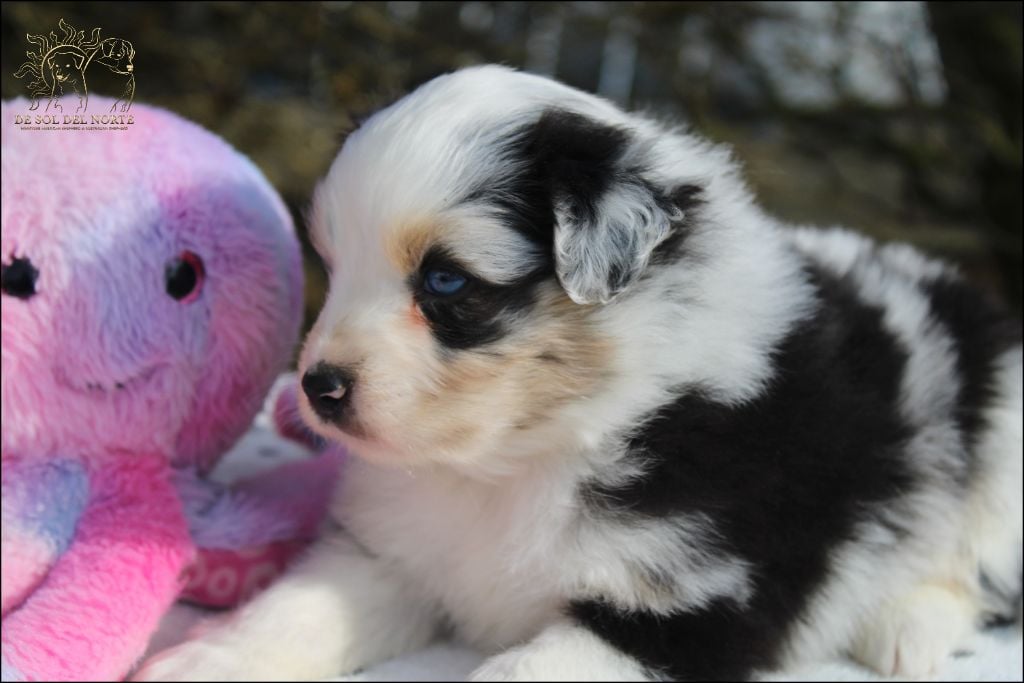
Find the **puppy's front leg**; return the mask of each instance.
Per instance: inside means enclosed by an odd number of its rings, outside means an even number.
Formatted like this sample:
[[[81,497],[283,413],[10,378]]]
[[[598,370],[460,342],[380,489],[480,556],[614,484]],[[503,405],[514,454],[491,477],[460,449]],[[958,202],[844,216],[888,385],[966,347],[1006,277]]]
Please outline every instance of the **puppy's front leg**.
[[[136,674],[135,680],[311,680],[348,672],[422,646],[432,638],[436,623],[427,604],[416,596],[381,561],[370,558],[346,538],[338,535],[324,538],[281,579],[223,623],[202,634],[198,639],[176,646],[150,659]]]
[[[531,641],[488,659],[471,676],[472,681],[644,681],[653,679],[652,673],[633,658],[616,649],[585,628],[566,621],[549,626]]]

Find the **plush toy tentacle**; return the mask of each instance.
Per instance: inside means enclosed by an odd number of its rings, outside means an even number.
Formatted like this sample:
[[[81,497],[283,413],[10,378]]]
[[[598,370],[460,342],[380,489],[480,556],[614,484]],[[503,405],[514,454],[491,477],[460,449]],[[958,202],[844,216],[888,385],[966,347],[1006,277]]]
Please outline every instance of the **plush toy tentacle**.
[[[197,546],[230,549],[242,549],[269,542],[313,538],[327,508],[338,476],[341,452],[332,450],[306,460],[287,463],[229,485],[221,484],[189,474],[177,473],[175,483],[184,504],[194,542]]]
[[[280,435],[302,444],[315,451],[322,450],[326,445],[324,439],[312,431],[302,420],[298,403],[299,380],[293,372],[280,377],[277,381],[268,400],[275,428]]]
[[[325,516],[337,478],[341,453],[332,451],[308,460],[287,463],[227,487],[180,472],[176,481],[187,514],[194,541],[199,549],[196,564],[189,568],[188,582],[182,594],[183,599],[208,606],[225,607],[244,600],[279,574],[293,557],[312,539]]]
[[[156,459],[140,458],[117,461],[90,471],[91,497],[76,529],[73,543],[54,566],[45,581],[21,606],[4,617],[2,625],[2,656],[5,674],[30,680],[119,680],[144,652],[147,641],[180,587],[180,575],[194,552],[177,496],[168,479],[167,466]]]
[[[50,568],[69,545],[88,496],[88,481],[84,467],[75,461],[63,459],[42,462],[8,457],[4,462],[0,484],[2,506],[2,542],[0,546],[1,589],[0,614],[5,615],[24,600],[43,579]]]

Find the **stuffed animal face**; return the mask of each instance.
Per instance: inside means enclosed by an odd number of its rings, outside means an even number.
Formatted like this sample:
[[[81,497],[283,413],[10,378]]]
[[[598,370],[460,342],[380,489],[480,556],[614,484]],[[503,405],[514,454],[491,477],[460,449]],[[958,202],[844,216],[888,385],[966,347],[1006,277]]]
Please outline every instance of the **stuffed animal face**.
[[[30,106],[23,100],[3,104],[2,173],[2,365],[3,455],[29,457],[51,454],[97,456],[163,453],[176,464],[207,466],[246,428],[274,376],[283,368],[298,334],[302,287],[299,249],[286,209],[257,169],[218,137],[167,112],[139,105],[132,110],[134,123],[125,130],[22,130],[12,122]]]

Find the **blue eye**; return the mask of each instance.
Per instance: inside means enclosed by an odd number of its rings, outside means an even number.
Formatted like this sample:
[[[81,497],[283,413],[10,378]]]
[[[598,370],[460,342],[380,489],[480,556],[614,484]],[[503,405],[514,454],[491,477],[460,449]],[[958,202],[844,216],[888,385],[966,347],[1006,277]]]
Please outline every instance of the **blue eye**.
[[[438,296],[447,296],[452,295],[458,292],[466,285],[467,281],[466,277],[451,271],[440,269],[433,269],[426,272],[424,279],[424,287],[428,293]]]

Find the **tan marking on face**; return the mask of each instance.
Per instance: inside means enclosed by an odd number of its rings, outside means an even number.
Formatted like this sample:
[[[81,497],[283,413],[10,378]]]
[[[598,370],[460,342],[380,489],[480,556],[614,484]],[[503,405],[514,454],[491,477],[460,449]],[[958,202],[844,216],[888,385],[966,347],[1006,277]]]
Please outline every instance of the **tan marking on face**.
[[[445,363],[436,391],[420,396],[407,423],[424,428],[424,434],[437,448],[450,451],[477,448],[486,445],[478,442],[497,427],[506,430],[528,429],[541,423],[561,406],[578,397],[586,396],[598,388],[607,375],[611,351],[610,343],[596,336],[584,309],[573,302],[560,289],[541,294],[530,321],[524,322],[524,329],[488,349],[488,353],[461,353]]]
[[[542,285],[527,315],[516,321],[506,337],[485,347],[452,353],[441,348],[430,332],[429,323],[411,299],[392,309],[374,309],[374,316],[336,326],[319,348],[320,359],[359,367],[352,409],[361,440],[360,452],[385,461],[401,461],[407,466],[430,462],[467,462],[499,455],[510,441],[550,424],[568,404],[601,391],[609,376],[613,353],[612,342],[602,337],[590,318],[593,309],[575,304],[553,280]],[[386,233],[384,244],[387,259],[403,279],[418,269],[425,252],[447,235],[439,220],[406,221]]]
[[[542,420],[556,407],[569,401],[589,394],[599,387],[609,377],[612,352],[612,343],[597,334],[589,318],[590,310],[575,303],[558,287],[541,298],[538,304],[548,321],[524,347],[527,354],[523,361],[526,376],[525,383],[531,388],[524,397],[523,417],[525,425]]]
[[[439,242],[443,233],[436,221],[426,219],[404,220],[399,226],[386,232],[385,249],[388,260],[400,273],[407,274],[414,272],[419,266],[423,256],[432,245]]]

